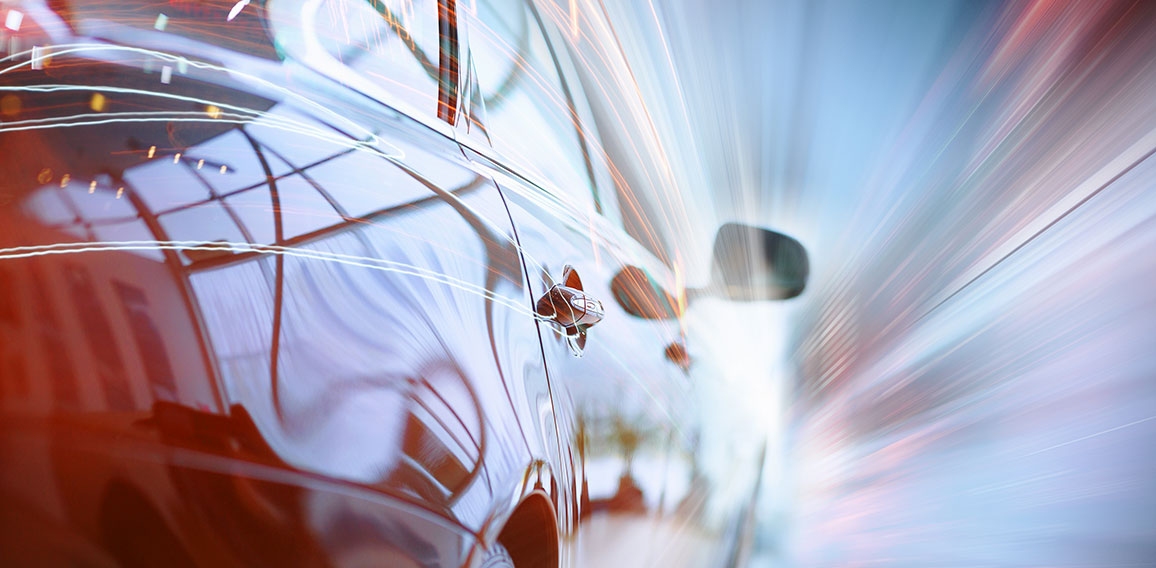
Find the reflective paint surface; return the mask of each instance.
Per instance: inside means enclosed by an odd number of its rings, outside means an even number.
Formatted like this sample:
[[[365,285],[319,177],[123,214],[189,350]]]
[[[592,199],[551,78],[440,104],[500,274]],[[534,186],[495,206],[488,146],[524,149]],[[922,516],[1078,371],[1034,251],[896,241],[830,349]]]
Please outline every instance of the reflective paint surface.
[[[27,3],[27,12],[0,65],[0,145],[0,461],[0,555],[19,564],[65,563],[136,566],[299,565],[474,566],[501,544],[523,568],[542,565],[591,566],[647,561],[671,565],[721,565],[739,553],[760,463],[756,436],[728,463],[703,463],[706,423],[698,398],[711,382],[710,356],[687,355],[682,305],[650,309],[664,318],[630,316],[610,287],[616,276],[643,279],[666,304],[686,302],[679,276],[638,239],[640,228],[621,219],[632,197],[602,147],[581,82],[553,27],[530,4],[508,3],[533,33],[534,70],[488,94],[491,69],[495,56],[473,51],[463,74],[450,36],[482,46],[485,30],[446,18],[453,3],[278,2],[149,4]],[[535,313],[535,305],[569,265],[576,269],[583,292],[582,344]],[[501,97],[534,101],[542,126],[536,143],[503,146],[531,116],[504,118]],[[357,31],[336,22],[369,6],[373,26]],[[564,154],[573,168],[560,178],[545,166]]]
[[[512,400],[505,392],[543,389],[545,378],[511,227],[495,187],[463,167],[455,145],[412,126],[374,123],[370,128],[389,134],[406,159],[393,159],[319,121],[268,102],[266,120],[287,116],[295,132],[270,136],[260,120],[243,127],[76,127],[67,134],[68,146],[102,137],[104,145],[81,147],[86,157],[67,163],[70,180],[19,177],[5,188],[14,199],[4,209],[5,363],[5,448],[17,466],[6,469],[6,489],[46,522],[65,523],[126,564],[144,519],[183,544],[154,552],[201,564],[228,558],[252,564],[291,559],[309,564],[378,552],[419,564],[456,565],[468,556],[475,535],[521,479],[532,452],[514,415],[530,415],[526,400]],[[6,148],[55,143],[54,134],[5,133]],[[5,522],[6,539],[24,534],[15,516]],[[133,156],[105,158],[96,149],[123,147]],[[46,113],[63,115],[78,104],[64,100]],[[233,92],[202,84],[202,93],[227,97]],[[163,144],[181,137],[180,157]]]

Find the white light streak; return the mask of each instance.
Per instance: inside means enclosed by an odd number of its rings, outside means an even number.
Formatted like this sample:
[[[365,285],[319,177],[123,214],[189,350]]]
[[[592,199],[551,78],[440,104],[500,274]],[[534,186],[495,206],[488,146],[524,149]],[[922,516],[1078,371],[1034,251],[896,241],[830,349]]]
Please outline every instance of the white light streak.
[[[243,9],[250,3],[250,0],[239,0],[231,9],[227,16],[226,21],[232,21],[236,16],[240,14]]]

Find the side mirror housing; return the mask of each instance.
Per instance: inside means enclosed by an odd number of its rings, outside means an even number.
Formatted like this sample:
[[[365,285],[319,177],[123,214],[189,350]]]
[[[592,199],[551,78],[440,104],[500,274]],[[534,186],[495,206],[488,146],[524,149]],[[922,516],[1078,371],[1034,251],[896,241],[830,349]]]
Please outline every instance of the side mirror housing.
[[[805,288],[809,274],[809,262],[806,250],[797,240],[778,232],[736,223],[729,223],[721,227],[716,235],[713,252],[711,283],[705,288],[687,289],[683,300],[666,290],[643,270],[632,266],[626,266],[612,278],[611,290],[617,303],[629,314],[643,319],[667,319],[681,317],[687,302],[706,296],[712,296],[738,301],[784,300],[799,296]]]
[[[634,316],[646,319],[666,319],[680,317],[684,307],[674,295],[664,289],[643,270],[633,266],[626,266],[614,276],[611,283],[611,290],[618,304],[628,313]]]
[[[781,300],[795,297],[801,294],[805,288],[809,274],[809,262],[806,250],[797,240],[781,233],[757,227],[735,223],[722,225],[716,234],[713,250],[712,271],[712,283],[705,292],[735,301]]]

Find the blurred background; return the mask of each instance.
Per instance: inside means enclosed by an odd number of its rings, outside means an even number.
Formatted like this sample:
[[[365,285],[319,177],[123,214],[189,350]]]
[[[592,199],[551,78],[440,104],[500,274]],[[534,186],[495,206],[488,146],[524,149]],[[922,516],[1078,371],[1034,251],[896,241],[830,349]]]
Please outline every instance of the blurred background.
[[[737,343],[752,356],[739,363],[740,389],[756,393],[771,439],[760,498],[754,566],[1156,566],[1156,191],[1156,2],[800,2],[671,0],[604,4],[674,172],[665,204],[674,214],[673,237],[691,257],[679,259],[691,284],[705,279],[710,234],[720,222],[741,219],[796,235],[812,252],[812,285],[797,301],[757,308],[714,306],[707,318],[719,329],[744,329]]]

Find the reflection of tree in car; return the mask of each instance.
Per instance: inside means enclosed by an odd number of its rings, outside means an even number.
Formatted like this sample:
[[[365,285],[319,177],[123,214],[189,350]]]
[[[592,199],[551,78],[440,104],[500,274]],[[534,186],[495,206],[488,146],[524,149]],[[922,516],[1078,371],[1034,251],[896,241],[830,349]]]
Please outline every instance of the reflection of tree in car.
[[[646,507],[642,486],[637,482],[634,470],[634,459],[642,448],[660,446],[663,438],[661,428],[646,425],[646,420],[640,417],[629,418],[617,408],[608,415],[594,416],[587,410],[576,411],[575,442],[582,461],[582,477],[583,483],[581,491],[582,515],[586,516],[598,511],[637,512],[644,511]],[[586,461],[592,456],[617,456],[623,460],[623,466],[614,493],[608,497],[590,498],[585,471]],[[604,429],[592,430],[591,425],[603,424]]]

